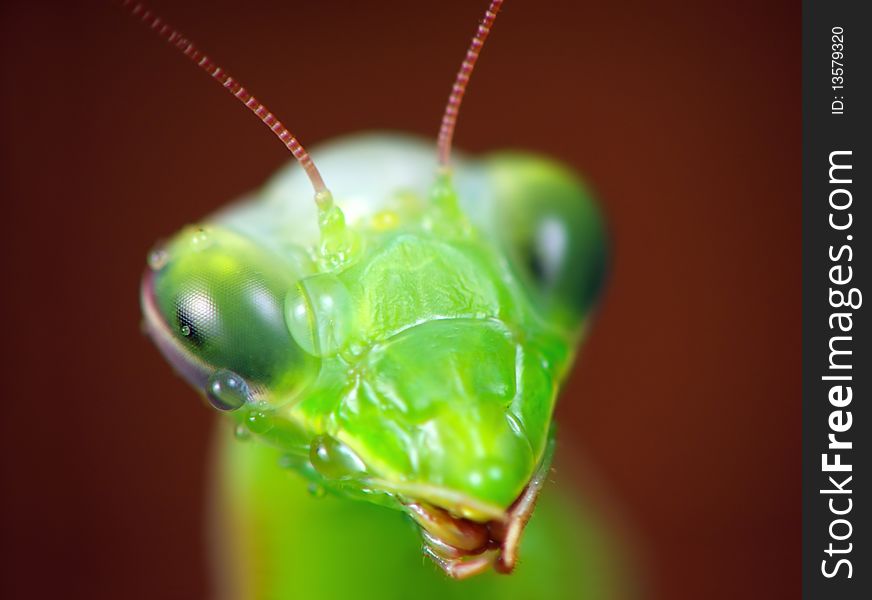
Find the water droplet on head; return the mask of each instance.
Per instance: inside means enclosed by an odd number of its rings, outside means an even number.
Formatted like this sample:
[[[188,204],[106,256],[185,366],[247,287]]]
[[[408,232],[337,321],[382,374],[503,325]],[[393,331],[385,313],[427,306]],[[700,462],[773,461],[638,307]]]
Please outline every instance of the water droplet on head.
[[[397,212],[390,210],[382,210],[375,214],[371,219],[372,227],[379,232],[386,232],[397,228],[400,223],[400,218]]]
[[[210,248],[215,243],[216,239],[214,235],[208,227],[200,226],[195,227],[189,227],[184,230],[184,237],[185,251],[200,252]]]
[[[248,400],[250,396],[249,387],[243,378],[232,371],[222,369],[212,374],[207,383],[206,392],[207,397],[212,406],[221,411],[231,411],[242,407]]]
[[[252,433],[259,434],[265,433],[272,428],[273,424],[270,412],[267,410],[253,410],[248,416],[246,420],[247,427]]]
[[[238,424],[234,429],[234,437],[239,441],[247,441],[251,438],[251,434],[248,430],[244,425]]]
[[[209,240],[209,236],[207,232],[203,228],[199,228],[194,234],[191,239],[192,243],[196,246],[202,246],[206,244]]]
[[[328,435],[319,435],[313,441],[310,447],[310,461],[315,470],[327,478],[338,479],[351,477],[365,473],[366,469],[365,464],[348,446]]]
[[[169,259],[169,255],[167,251],[162,248],[156,248],[149,253],[147,261],[151,270],[158,271],[166,265]]]
[[[191,331],[192,331],[190,326],[186,324],[185,324],[180,327],[180,332],[183,336],[187,337],[191,335]]]
[[[349,292],[341,280],[330,274],[318,274],[300,280],[289,292],[285,299],[285,322],[291,334],[300,347],[311,355],[322,357],[334,355],[346,345],[353,330],[354,312],[353,302]]]

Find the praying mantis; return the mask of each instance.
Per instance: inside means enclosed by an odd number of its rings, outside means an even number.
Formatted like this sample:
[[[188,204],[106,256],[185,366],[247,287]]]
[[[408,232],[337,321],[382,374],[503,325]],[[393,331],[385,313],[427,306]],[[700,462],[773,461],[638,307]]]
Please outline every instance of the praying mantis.
[[[503,2],[492,0],[477,29],[449,97],[436,144],[403,133],[359,135],[329,142],[310,155],[289,130],[236,80],[140,3],[124,2],[133,15],[195,63],[251,110],[292,153],[296,161],[279,172],[256,194],[178,232],[151,251],[140,289],[146,331],[174,369],[232,424],[236,436],[222,432],[215,450],[214,556],[217,595],[236,598],[351,597],[378,592],[381,597],[575,597],[607,588],[612,577],[607,540],[565,495],[542,499],[534,521],[527,526],[547,479],[556,442],[552,409],[597,300],[605,276],[606,242],[602,217],[587,187],[569,169],[549,159],[526,153],[503,151],[477,158],[451,152],[454,128],[472,71]],[[422,564],[409,542],[417,531],[423,552],[444,574]],[[509,578],[519,561],[522,533],[526,547],[522,567]]]

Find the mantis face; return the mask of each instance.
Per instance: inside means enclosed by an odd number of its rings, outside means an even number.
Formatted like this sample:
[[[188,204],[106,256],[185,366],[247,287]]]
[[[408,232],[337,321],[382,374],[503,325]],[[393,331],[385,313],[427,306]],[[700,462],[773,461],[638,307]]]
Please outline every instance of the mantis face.
[[[601,220],[584,187],[566,170],[544,159],[518,153],[449,162],[454,122],[472,68],[502,1],[492,0],[464,62],[446,110],[436,152],[426,143],[403,136],[362,136],[333,144],[316,154],[331,188],[295,137],[245,89],[177,33],[137,4],[132,11],[211,75],[272,129],[303,167],[284,170],[252,200],[181,231],[152,255],[140,290],[147,329],[173,367],[219,410],[232,416],[242,432],[285,452],[285,462],[322,489],[402,510],[420,525],[425,552],[451,576],[464,577],[491,567],[507,573],[514,567],[520,536],[548,470],[553,449],[552,414],[559,386],[602,279],[604,248]],[[436,154],[440,165],[433,184]]]
[[[319,486],[353,498],[381,503],[408,512],[421,526],[427,549],[454,575],[496,563],[510,570],[515,548],[506,548],[507,530],[523,526],[548,463],[552,412],[559,385],[602,275],[603,241],[600,220],[581,184],[553,163],[531,156],[508,155],[457,164],[456,188],[421,177],[433,157],[427,144],[411,138],[364,136],[333,144],[318,155],[320,164],[332,176],[335,202],[353,216],[324,244],[311,235],[304,175],[289,166],[255,200],[181,232],[153,254],[142,284],[142,302],[149,332],[172,365],[218,409],[233,416],[241,427],[287,452],[287,463]]]

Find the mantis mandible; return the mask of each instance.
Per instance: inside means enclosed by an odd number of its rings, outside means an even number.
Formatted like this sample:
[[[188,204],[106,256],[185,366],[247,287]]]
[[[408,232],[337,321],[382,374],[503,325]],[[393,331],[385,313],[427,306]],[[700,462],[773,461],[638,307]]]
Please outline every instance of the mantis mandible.
[[[274,461],[302,476],[316,495],[338,496],[350,514],[367,502],[405,513],[418,526],[424,554],[452,578],[463,579],[491,570],[509,574],[517,563],[521,537],[549,471],[555,443],[552,415],[557,396],[600,290],[605,271],[605,236],[601,217],[585,185],[568,169],[546,158],[512,151],[471,158],[451,152],[454,129],[472,71],[503,2],[491,1],[454,82],[435,145],[411,136],[392,134],[354,136],[326,144],[311,155],[266,107],[190,42],[140,4],[125,2],[132,13],[216,80],[267,125],[297,160],[278,173],[252,198],[181,230],[151,252],[141,286],[141,301],[147,332],[174,369],[235,425],[237,438],[253,440],[218,451],[237,484],[275,488],[274,478],[287,476]],[[239,511],[241,490],[225,488],[230,512]],[[299,500],[287,498],[288,511]],[[272,489],[273,500],[285,493]]]

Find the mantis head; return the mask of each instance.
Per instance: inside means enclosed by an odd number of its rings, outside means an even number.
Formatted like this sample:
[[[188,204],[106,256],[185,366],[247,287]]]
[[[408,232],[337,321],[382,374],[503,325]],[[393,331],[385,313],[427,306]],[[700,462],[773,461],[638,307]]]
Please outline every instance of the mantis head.
[[[319,486],[352,498],[380,503],[406,512],[421,527],[425,552],[450,575],[463,578],[492,567],[507,573],[514,567],[520,535],[546,476],[553,450],[552,411],[560,381],[570,363],[579,319],[591,301],[586,287],[582,304],[567,311],[560,295],[577,294],[566,266],[548,255],[578,248],[564,234],[557,250],[546,248],[544,270],[530,277],[550,277],[558,302],[534,291],[508,247],[529,247],[544,227],[561,227],[559,205],[548,219],[503,207],[510,235],[487,233],[468,219],[454,186],[449,162],[454,123],[470,74],[502,1],[491,2],[459,73],[439,132],[437,181],[430,191],[416,192],[395,181],[396,195],[378,197],[367,218],[348,223],[339,205],[360,191],[339,181],[335,203],[307,152],[269,111],[185,39],[136,4],[133,11],[243,101],[293,152],[315,192],[319,239],[305,244],[301,232],[272,214],[256,228],[213,223],[185,228],[151,256],[140,290],[147,331],[173,367],[217,409],[232,416],[243,431],[284,450],[287,464]],[[536,162],[515,157],[499,162],[507,168],[477,167],[466,170],[488,184],[517,190],[544,177]],[[588,199],[575,183],[548,173],[533,193],[544,195],[542,206],[554,206],[554,198]],[[397,175],[379,165],[379,151],[369,149],[353,159],[389,180]],[[420,152],[410,148],[400,166],[417,173]]]

